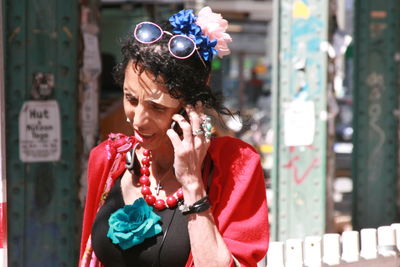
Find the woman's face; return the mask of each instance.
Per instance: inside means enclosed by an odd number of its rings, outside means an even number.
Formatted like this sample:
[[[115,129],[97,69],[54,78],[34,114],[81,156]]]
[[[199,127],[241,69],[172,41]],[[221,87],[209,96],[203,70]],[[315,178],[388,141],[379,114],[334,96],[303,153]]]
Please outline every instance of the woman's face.
[[[170,140],[166,134],[166,132],[170,127],[172,120],[172,115],[179,112],[181,105],[179,101],[171,97],[162,83],[156,83],[153,79],[153,75],[143,71],[139,76],[139,72],[132,63],[129,63],[125,71],[125,76],[123,89],[124,93],[124,109],[126,115],[133,127],[134,133],[137,140],[142,143],[142,147],[153,150],[166,144],[170,144]]]

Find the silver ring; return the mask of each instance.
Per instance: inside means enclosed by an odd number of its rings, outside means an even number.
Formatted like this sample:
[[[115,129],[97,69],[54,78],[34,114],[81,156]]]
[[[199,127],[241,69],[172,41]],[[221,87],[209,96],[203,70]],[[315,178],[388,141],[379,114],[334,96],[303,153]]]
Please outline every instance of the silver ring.
[[[198,136],[204,134],[204,131],[200,128],[196,130],[193,130],[192,132],[193,136]]]

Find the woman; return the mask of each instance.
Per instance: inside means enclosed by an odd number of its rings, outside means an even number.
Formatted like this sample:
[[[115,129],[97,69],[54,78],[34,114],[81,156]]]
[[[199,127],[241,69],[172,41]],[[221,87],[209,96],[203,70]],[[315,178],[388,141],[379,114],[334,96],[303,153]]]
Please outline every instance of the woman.
[[[80,260],[81,266],[254,266],[265,256],[268,246],[269,231],[264,179],[258,155],[251,146],[237,139],[229,137],[212,138],[211,118],[204,113],[211,110],[216,114],[229,114],[218,96],[212,92],[208,85],[212,55],[224,56],[229,53],[230,36],[225,33],[227,21],[206,6],[196,17],[191,10],[184,10],[172,16],[167,24],[162,26],[149,22],[138,23],[122,47],[123,60],[116,69],[116,77],[123,87],[125,114],[134,131],[134,137],[128,137],[121,134],[111,134],[107,140],[92,150],[88,168],[88,190],[84,215]]]

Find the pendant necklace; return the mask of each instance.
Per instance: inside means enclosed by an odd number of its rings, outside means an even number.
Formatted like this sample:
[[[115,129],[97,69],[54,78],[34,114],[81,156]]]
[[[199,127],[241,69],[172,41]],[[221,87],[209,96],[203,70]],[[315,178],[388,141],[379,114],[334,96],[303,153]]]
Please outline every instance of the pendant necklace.
[[[158,181],[157,186],[153,188],[156,190],[156,195],[159,196],[159,193],[160,189],[164,189],[163,188],[161,185],[161,181],[162,180]]]
[[[150,176],[151,156],[151,151],[147,149],[143,149],[143,157],[141,161],[142,165],[140,169],[140,175],[139,182],[141,185],[141,193],[148,205],[153,207],[158,210],[162,210],[166,208],[172,208],[176,206],[178,202],[183,200],[183,192],[181,187],[176,192],[169,196],[167,196],[166,201],[160,198],[153,196],[150,186],[151,185],[149,177]],[[127,161],[126,165],[127,169],[133,172],[133,159],[137,144],[131,151],[127,153],[126,159]],[[159,181],[154,189],[156,190],[156,196],[158,197],[160,190],[164,188],[161,186],[161,182],[164,177]]]

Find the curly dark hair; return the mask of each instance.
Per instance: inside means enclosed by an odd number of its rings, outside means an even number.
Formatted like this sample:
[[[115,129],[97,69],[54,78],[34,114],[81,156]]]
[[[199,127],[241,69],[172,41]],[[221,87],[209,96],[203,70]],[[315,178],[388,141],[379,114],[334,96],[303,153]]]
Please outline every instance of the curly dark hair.
[[[114,69],[114,78],[117,84],[122,87],[126,68],[129,62],[133,62],[140,72],[147,71],[153,74],[155,81],[160,81],[160,77],[163,84],[173,98],[182,99],[184,103],[194,105],[199,101],[207,108],[214,109],[217,113],[227,115],[233,115],[223,104],[223,97],[221,93],[217,92],[213,92],[208,83],[210,77],[211,67],[211,62],[204,61],[206,67],[199,57],[199,53],[193,53],[193,55],[186,59],[179,59],[172,56],[169,51],[168,46],[170,35],[164,34],[162,38],[156,42],[151,44],[142,44],[135,39],[133,32],[129,32],[127,36],[123,41],[121,50],[122,54],[122,60]],[[168,22],[158,23],[164,31],[172,32],[172,26]]]

